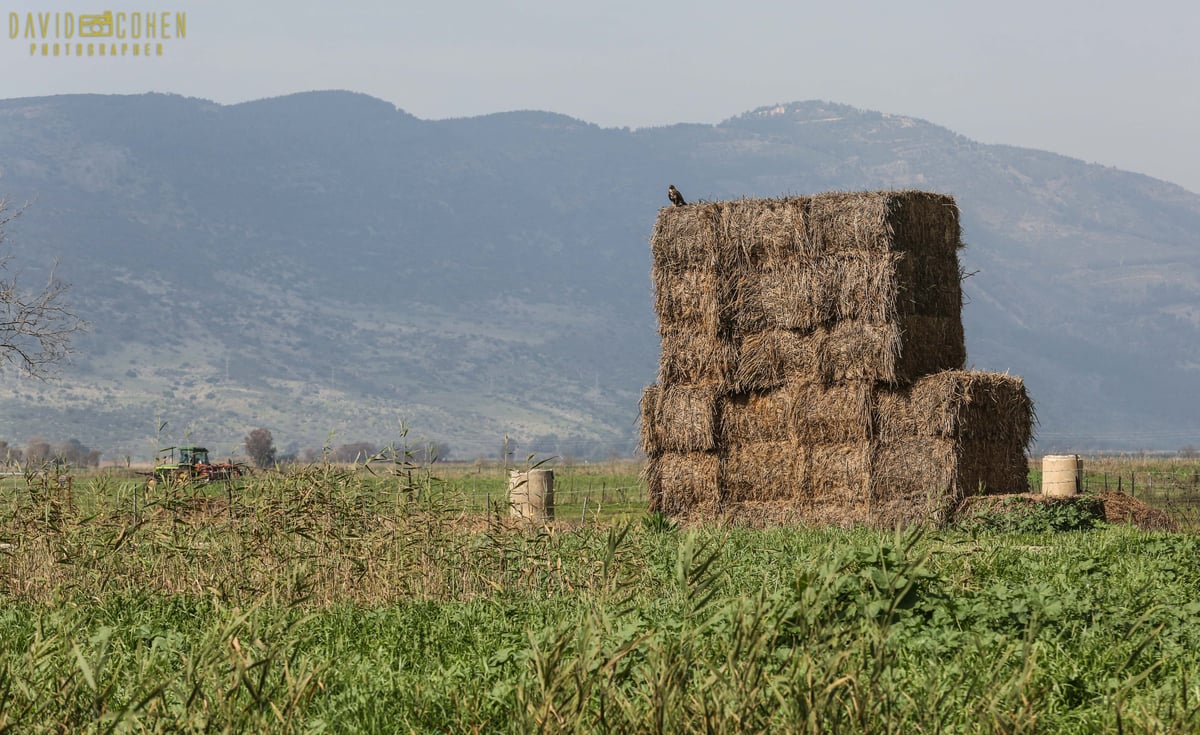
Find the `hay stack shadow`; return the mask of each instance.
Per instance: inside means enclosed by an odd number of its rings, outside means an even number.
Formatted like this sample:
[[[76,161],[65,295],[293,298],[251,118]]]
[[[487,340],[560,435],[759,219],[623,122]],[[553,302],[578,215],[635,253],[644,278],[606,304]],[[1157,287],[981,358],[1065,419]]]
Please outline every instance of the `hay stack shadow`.
[[[743,200],[662,209],[651,239],[656,310],[662,344],[658,383],[645,389],[641,406],[642,447],[648,458],[645,474],[653,511],[700,518],[733,517],[881,527],[946,521],[964,496],[1027,491],[1025,451],[1032,439],[1033,409],[1020,377],[966,370],[959,251],[962,246],[957,207],[950,196],[916,191],[891,191]]]

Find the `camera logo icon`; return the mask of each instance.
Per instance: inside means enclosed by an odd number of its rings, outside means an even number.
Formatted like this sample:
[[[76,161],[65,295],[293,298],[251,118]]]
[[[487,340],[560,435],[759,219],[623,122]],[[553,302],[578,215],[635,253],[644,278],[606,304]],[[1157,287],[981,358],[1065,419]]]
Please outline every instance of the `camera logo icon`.
[[[79,35],[82,37],[111,37],[113,34],[113,14],[111,10],[98,15],[79,15]]]

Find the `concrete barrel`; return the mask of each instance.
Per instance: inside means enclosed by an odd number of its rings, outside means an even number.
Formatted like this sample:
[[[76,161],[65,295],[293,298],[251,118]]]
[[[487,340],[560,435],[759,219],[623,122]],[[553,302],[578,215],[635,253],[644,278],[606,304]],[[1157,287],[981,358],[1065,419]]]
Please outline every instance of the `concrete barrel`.
[[[554,470],[536,469],[525,472],[514,470],[510,472],[509,491],[510,516],[533,521],[554,521]]]
[[[1082,461],[1078,455],[1048,455],[1043,458],[1042,469],[1042,494],[1054,497],[1066,497],[1078,494],[1080,490],[1082,471]]]

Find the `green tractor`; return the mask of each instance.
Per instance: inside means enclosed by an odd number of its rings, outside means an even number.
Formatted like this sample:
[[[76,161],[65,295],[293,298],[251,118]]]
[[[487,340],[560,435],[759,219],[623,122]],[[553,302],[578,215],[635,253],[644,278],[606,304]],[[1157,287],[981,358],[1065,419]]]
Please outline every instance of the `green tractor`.
[[[199,446],[180,446],[161,449],[156,460],[154,476],[161,481],[190,482],[205,483],[232,480],[243,475],[243,468],[239,465],[231,462],[219,463],[210,462],[207,449]]]

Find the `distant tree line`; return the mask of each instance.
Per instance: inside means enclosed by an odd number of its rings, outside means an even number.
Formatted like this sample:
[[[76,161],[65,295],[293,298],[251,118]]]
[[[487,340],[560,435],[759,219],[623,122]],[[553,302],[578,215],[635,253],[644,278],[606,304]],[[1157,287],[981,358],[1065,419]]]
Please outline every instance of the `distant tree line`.
[[[88,447],[75,438],[58,443],[52,443],[40,437],[29,438],[24,447],[15,446],[4,440],[0,440],[0,462],[5,466],[38,466],[46,464],[65,465],[76,467],[99,467],[101,452]]]
[[[450,458],[451,448],[443,442],[427,441],[403,445],[399,447],[383,447],[371,442],[361,441],[320,448],[305,448],[297,454],[279,454],[274,443],[274,437],[268,428],[258,428],[248,433],[243,443],[248,456],[255,465],[262,468],[294,462],[313,464],[324,462],[339,463],[363,463],[380,454],[389,459],[394,458],[400,461],[408,461],[418,464],[429,464]]]

